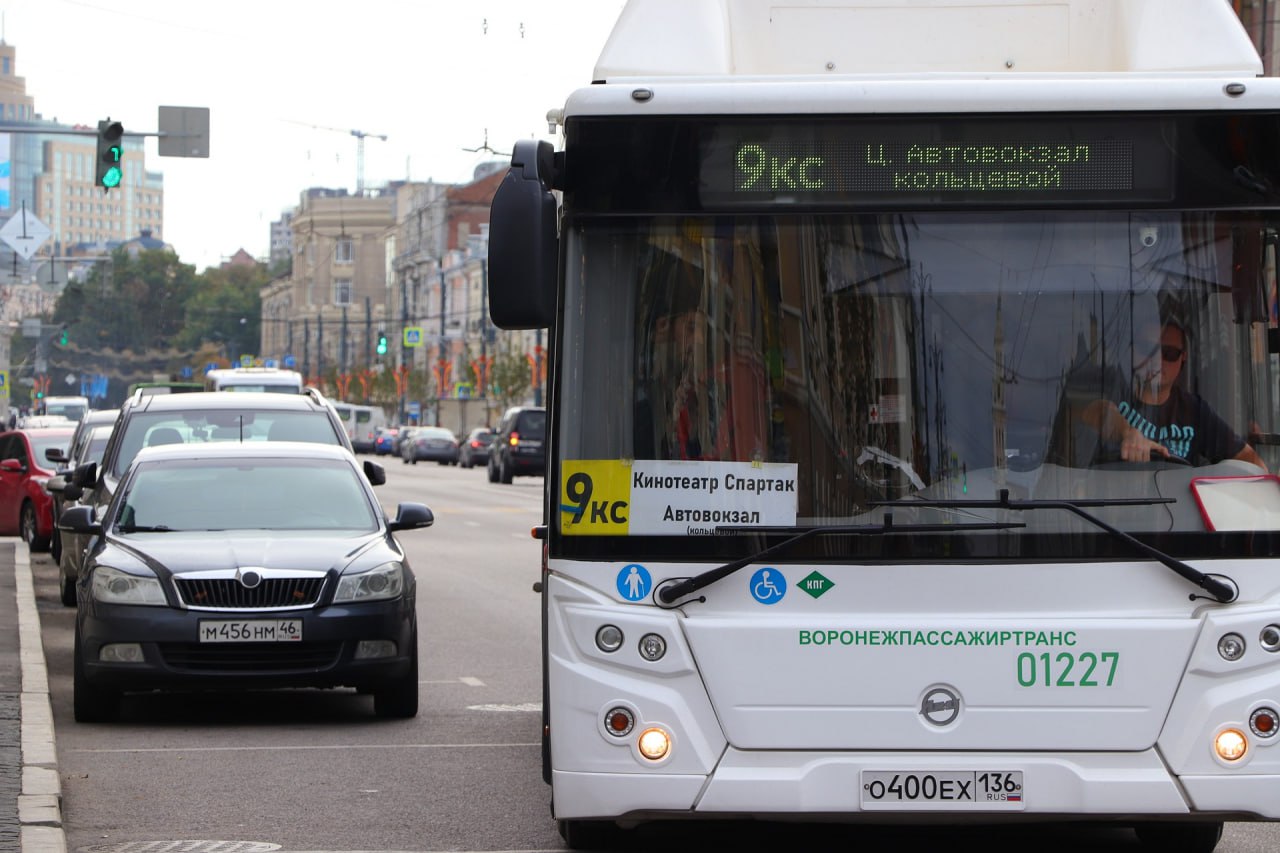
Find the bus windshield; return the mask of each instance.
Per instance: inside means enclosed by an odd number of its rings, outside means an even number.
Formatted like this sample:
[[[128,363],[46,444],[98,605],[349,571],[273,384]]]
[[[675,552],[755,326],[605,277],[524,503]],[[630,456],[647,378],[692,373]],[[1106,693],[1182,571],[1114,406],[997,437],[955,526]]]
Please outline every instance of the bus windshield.
[[[1260,474],[1278,468],[1272,440],[1277,425],[1277,357],[1267,351],[1267,329],[1275,326],[1274,236],[1280,223],[1257,212],[965,211],[885,214],[735,215],[579,221],[569,232],[567,300],[583,310],[565,313],[562,371],[571,386],[560,396],[563,460],[659,460],[669,462],[780,464],[794,471],[796,525],[880,520],[885,502],[1012,498],[1083,499],[1152,498],[1148,505],[1101,509],[1098,515],[1131,534],[1174,532],[1207,536],[1213,528],[1188,486],[1193,476]],[[1092,529],[1065,513],[1018,515],[1026,527],[999,533],[1002,543]],[[894,507],[898,519],[947,523],[1009,517],[986,509]],[[1173,427],[1154,429],[1142,415],[1163,382],[1179,409]],[[1138,461],[1124,458],[1125,424],[1165,449]],[[708,526],[687,526],[662,532],[710,533]],[[1098,413],[1124,419],[1108,425]]]

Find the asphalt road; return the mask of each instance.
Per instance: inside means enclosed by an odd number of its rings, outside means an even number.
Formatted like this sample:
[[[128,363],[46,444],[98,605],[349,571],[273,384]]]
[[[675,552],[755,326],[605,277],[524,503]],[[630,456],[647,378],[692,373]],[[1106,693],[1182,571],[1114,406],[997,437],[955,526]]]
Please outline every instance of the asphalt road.
[[[422,697],[419,715],[410,721],[382,721],[372,716],[371,699],[346,692],[297,691],[127,698],[121,721],[108,725],[76,724],[71,714],[71,656],[73,611],[58,602],[56,566],[43,554],[32,558],[52,695],[68,850],[96,853],[264,853],[268,851],[514,851],[562,849],[540,770],[539,599],[530,589],[538,574],[540,544],[528,532],[540,520],[542,479],[517,479],[510,487],[488,483],[484,472],[423,463],[410,467],[384,456],[389,480],[378,492],[390,513],[399,500],[425,501],[437,515],[433,528],[400,534],[418,578]],[[993,853],[1004,851],[1135,851],[1141,848],[1126,828],[1054,826],[946,829],[734,823],[646,827],[623,836],[620,850],[819,849],[913,850],[971,844]],[[1280,849],[1280,826],[1234,824],[1217,849],[1223,853],[1260,853]]]

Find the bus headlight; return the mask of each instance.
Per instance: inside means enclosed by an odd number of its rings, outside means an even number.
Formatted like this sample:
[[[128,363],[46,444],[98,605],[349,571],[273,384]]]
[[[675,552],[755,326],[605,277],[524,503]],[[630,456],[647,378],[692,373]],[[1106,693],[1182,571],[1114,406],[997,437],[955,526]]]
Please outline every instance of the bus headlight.
[[[1214,743],[1215,754],[1222,760],[1233,763],[1240,760],[1246,755],[1248,748],[1248,742],[1244,733],[1234,728],[1229,728],[1221,731],[1215,736]]]
[[[607,624],[600,627],[597,631],[595,637],[595,641],[598,648],[605,653],[611,653],[616,651],[622,645],[624,638],[623,632],[616,626]]]
[[[660,727],[651,727],[644,730],[637,739],[637,748],[643,757],[654,762],[661,761],[669,754],[671,743],[670,735]]]

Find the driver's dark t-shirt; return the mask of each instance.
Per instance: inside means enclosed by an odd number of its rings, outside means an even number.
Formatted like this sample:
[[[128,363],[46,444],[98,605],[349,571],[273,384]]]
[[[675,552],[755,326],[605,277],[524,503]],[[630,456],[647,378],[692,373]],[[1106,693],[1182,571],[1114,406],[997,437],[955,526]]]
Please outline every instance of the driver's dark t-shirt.
[[[1108,376],[1107,395],[1130,425],[1139,430],[1146,438],[1164,445],[1172,454],[1197,464],[1217,462],[1235,456],[1246,444],[1210,407],[1201,397],[1175,385],[1166,401],[1159,405],[1140,403],[1128,390],[1128,385],[1117,372]]]

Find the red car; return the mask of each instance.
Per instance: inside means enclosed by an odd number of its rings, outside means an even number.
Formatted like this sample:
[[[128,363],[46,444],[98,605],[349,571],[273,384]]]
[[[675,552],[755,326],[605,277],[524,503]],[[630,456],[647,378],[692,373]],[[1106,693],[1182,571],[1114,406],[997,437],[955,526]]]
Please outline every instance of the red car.
[[[75,427],[22,429],[0,433],[0,535],[20,535],[32,552],[48,551],[54,530],[52,499],[44,485],[55,473],[55,464],[47,459],[46,450],[58,448],[65,455]]]

